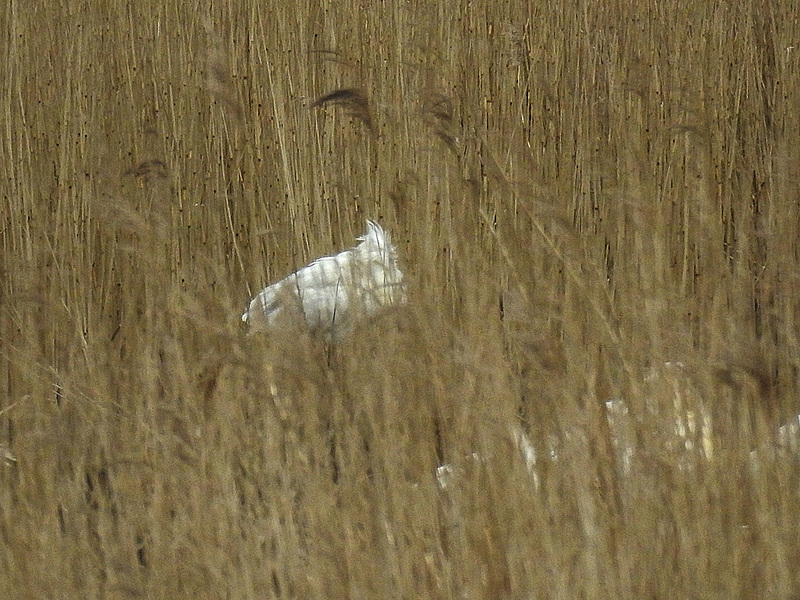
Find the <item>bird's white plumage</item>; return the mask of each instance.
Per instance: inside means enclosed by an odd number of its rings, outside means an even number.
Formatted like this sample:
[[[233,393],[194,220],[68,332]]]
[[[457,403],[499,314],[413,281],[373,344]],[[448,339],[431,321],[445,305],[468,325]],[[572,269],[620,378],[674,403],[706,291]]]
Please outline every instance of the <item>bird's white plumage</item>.
[[[265,330],[303,320],[313,330],[320,332],[329,339],[337,339],[349,332],[359,319],[376,313],[384,308],[405,303],[405,290],[402,273],[397,264],[396,252],[389,235],[375,222],[367,220],[367,230],[357,246],[335,255],[318,259],[280,281],[265,288],[251,302],[248,309],[242,316],[242,320],[256,330]]]

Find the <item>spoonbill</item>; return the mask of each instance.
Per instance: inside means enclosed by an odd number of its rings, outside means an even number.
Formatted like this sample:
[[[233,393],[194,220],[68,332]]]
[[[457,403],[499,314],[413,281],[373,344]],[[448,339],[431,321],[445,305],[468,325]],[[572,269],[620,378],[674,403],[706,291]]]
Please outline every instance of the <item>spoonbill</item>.
[[[336,341],[347,335],[358,321],[391,306],[400,305],[406,303],[406,292],[402,272],[398,266],[396,252],[389,235],[378,223],[368,220],[365,234],[358,238],[359,245],[334,255],[320,258],[259,292],[241,317],[252,331],[267,331],[292,323],[304,322],[313,331],[321,333],[327,341]]]

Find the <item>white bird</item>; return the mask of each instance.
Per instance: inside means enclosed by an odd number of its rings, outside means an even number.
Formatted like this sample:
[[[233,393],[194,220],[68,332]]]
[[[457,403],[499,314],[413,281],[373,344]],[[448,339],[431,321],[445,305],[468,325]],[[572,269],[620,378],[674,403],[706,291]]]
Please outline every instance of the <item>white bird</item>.
[[[350,332],[357,321],[388,307],[406,303],[406,296],[403,275],[397,264],[396,251],[389,236],[379,224],[368,220],[366,234],[358,238],[360,242],[357,246],[335,255],[317,259],[284,279],[265,288],[251,302],[248,309],[242,316],[242,320],[250,326],[252,331],[264,331],[303,320],[311,330],[320,332],[327,340],[337,340]]]

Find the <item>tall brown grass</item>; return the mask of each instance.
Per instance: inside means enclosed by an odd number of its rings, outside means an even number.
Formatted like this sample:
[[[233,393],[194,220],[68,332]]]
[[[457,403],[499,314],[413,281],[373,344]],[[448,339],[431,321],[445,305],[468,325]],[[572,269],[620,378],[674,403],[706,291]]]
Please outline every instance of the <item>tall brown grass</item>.
[[[800,597],[800,471],[797,458],[775,444],[777,428],[798,412],[800,195],[800,16],[795,3],[744,2],[389,2],[367,7],[352,2],[40,3],[10,1],[1,6],[0,117],[0,598],[297,598],[384,597],[489,598],[785,598]],[[409,280],[409,307],[365,322],[346,343],[330,347],[303,332],[247,337],[238,319],[252,293],[316,257],[349,246],[369,217],[391,230]],[[524,438],[536,449],[535,465],[520,447]],[[435,476],[447,464],[446,486]]]

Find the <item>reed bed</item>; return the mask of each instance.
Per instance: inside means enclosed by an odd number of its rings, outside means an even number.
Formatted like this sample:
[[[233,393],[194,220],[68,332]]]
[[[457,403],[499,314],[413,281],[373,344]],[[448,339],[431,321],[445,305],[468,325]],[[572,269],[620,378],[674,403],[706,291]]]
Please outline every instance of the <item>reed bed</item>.
[[[1,6],[0,83],[0,598],[800,598],[800,462],[788,423],[798,414],[800,182],[800,15],[794,2],[591,1],[329,2],[45,2],[31,7],[12,0]],[[330,345],[301,329],[249,336],[238,318],[256,291],[318,257],[349,247],[369,217],[390,230],[408,286],[408,304],[365,320],[344,342]]]

